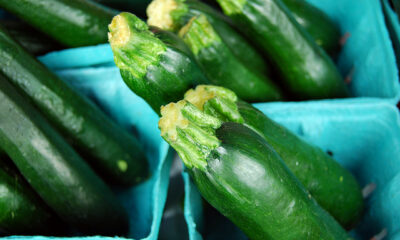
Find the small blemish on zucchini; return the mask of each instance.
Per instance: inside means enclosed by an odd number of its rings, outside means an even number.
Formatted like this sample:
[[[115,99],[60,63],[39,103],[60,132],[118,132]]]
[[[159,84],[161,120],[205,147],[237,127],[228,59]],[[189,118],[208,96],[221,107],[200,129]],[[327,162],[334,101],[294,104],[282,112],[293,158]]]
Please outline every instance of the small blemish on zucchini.
[[[118,160],[117,163],[118,167],[122,172],[126,172],[128,168],[128,165],[126,161],[122,160]]]

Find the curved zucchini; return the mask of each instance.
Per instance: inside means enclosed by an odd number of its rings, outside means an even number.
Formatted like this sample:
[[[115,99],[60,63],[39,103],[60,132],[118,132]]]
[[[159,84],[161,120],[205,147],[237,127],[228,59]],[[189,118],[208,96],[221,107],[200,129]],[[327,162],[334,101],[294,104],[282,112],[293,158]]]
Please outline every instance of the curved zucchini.
[[[162,38],[164,42],[155,36],[162,34],[158,29],[156,35],[151,32],[146,24],[134,15],[129,13],[124,12],[115,17],[109,27],[109,39],[114,55],[114,60],[121,73],[122,77],[131,90],[141,97],[152,107],[155,112],[159,114],[161,106],[168,103],[182,98],[186,90],[195,85],[209,82],[198,66],[190,52],[183,49],[181,40],[177,38],[170,38],[171,34],[163,34]]]
[[[44,33],[50,36],[59,42],[70,47],[77,47],[98,44],[107,42],[107,26],[113,16],[117,14],[114,10],[104,7],[89,0],[17,0],[19,1],[0,0],[0,7],[14,14]]]
[[[191,49],[197,61],[205,73],[213,84],[225,87],[231,89],[241,98],[247,101],[254,102],[271,101],[281,99],[281,94],[279,90],[270,79],[248,68],[237,59],[215,31],[204,15],[199,15],[191,19],[187,25],[180,30],[179,35]]]
[[[355,178],[345,169],[318,147],[312,145],[304,141],[287,129],[270,119],[261,112],[246,102],[239,100],[235,94],[227,89],[214,86],[199,86],[194,90],[189,90],[185,95],[185,99],[204,111],[215,116],[224,121],[230,121],[240,123],[252,129],[265,139],[275,150],[280,155],[287,166],[322,207],[330,213],[340,223],[347,228],[351,228],[361,216],[363,209],[363,200],[361,190]]]
[[[12,83],[26,94],[49,120],[58,128],[63,135],[70,139],[75,148],[79,151],[97,172],[108,182],[121,185],[132,185],[145,179],[148,175],[148,165],[144,154],[138,141],[115,123],[92,103],[71,88],[30,55],[9,36],[4,30],[0,28],[0,71],[9,78]]]
[[[48,235],[52,235],[61,233],[61,222],[32,189],[5,156],[0,156],[0,232],[5,232],[11,235],[29,235],[33,234]]]
[[[349,94],[344,81],[333,62],[325,52],[320,48],[306,31],[297,22],[280,0],[217,0],[226,14],[231,17],[238,27],[247,37],[259,45],[260,50],[264,52],[278,70],[284,84],[288,90],[296,99],[309,99],[330,98],[347,97]]]
[[[128,219],[126,213],[109,188],[50,125],[34,107],[29,104],[5,78],[1,76],[0,81],[0,147],[5,150],[8,155],[31,186],[50,207],[65,221],[84,233],[110,235],[127,233],[128,227]]]
[[[337,25],[323,12],[306,1],[304,0],[282,0],[283,2],[288,8],[298,23],[306,29],[308,33],[312,36],[316,43],[327,52],[330,56],[335,57],[338,53],[340,49],[340,42],[341,34],[339,29]]]
[[[214,117],[201,111],[187,101],[183,100],[176,103],[172,103],[161,109],[162,116],[159,122],[159,126],[162,136],[178,153],[203,197],[214,207],[234,223],[252,240],[263,239],[279,240],[292,239],[324,240],[333,239],[342,240],[347,238],[347,233],[330,215],[321,208],[288,169],[279,156],[261,136],[244,125],[232,122],[225,123]]]
[[[268,65],[263,58],[247,40],[240,34],[233,29],[231,20],[213,8],[204,3],[194,0],[153,0],[147,9],[148,20],[148,24],[170,31],[177,31],[189,22],[192,17],[203,14],[207,19],[221,38],[237,58],[248,67],[261,73],[269,73]]]

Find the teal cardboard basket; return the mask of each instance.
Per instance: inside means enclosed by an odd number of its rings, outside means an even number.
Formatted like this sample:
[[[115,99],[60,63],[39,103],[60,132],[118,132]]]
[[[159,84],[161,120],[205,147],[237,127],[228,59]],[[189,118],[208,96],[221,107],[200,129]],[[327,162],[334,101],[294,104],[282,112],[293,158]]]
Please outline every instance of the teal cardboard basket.
[[[373,191],[365,200],[365,211],[362,221],[352,233],[357,239],[370,239],[379,233],[388,235],[386,239],[400,239],[400,125],[400,117],[396,107],[384,100],[370,99],[339,100],[318,102],[280,103],[272,103],[254,104],[258,109],[276,121],[285,126],[309,142],[314,144],[331,153],[338,162],[353,173],[365,191]],[[212,234],[202,235],[201,233],[207,231],[204,227],[204,222],[211,219],[205,219],[201,212],[203,206],[200,195],[186,173],[182,173],[186,184],[185,215],[188,225],[191,240],[210,239],[221,239],[238,240],[247,238],[227,220]]]

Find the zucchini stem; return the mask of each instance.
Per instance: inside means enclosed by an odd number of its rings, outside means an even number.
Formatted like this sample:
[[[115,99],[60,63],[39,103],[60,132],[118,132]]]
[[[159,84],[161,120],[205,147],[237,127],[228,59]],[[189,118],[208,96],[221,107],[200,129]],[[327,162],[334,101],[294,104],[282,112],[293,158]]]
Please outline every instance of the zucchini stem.
[[[189,168],[196,168],[204,170],[207,165],[207,158],[211,151],[219,146],[220,142],[216,136],[215,130],[221,126],[222,122],[218,119],[201,111],[197,107],[185,100],[182,100],[176,103],[171,103],[165,106],[161,107],[161,116],[159,123],[159,127],[161,131],[161,136],[176,150],[186,166]]]
[[[174,31],[177,30],[178,26],[175,21],[175,20],[180,18],[183,15],[188,12],[188,8],[186,4],[184,4],[184,0],[153,0],[149,5],[146,11],[148,18],[147,22],[149,25],[157,27],[166,30]]]
[[[160,55],[166,51],[166,45],[159,39],[155,37],[153,33],[149,31],[147,24],[131,13],[124,12],[114,17],[109,27],[109,33],[108,35],[110,44],[114,54],[114,60],[117,66],[122,70],[128,70],[135,78],[140,79],[146,74],[148,66],[159,62]]]
[[[225,88],[216,86],[208,85],[199,85],[194,89],[188,90],[185,95],[184,99],[191,103],[199,109],[212,116],[217,116],[220,120],[225,121],[229,121],[239,123],[245,122],[239,112],[236,102],[238,98],[234,92]]]
[[[202,49],[222,41],[218,34],[215,31],[211,25],[208,21],[205,15],[202,14],[191,18],[189,22],[179,31],[179,35],[184,41],[191,49],[196,56],[200,51]]]
[[[230,15],[232,15],[236,13],[240,13],[244,5],[246,4],[247,0],[217,0],[225,14],[229,16]]]

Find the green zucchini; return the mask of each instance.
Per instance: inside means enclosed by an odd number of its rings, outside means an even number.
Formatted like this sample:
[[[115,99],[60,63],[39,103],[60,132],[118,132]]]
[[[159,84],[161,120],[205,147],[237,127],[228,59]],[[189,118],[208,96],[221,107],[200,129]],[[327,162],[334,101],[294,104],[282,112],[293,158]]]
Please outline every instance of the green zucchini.
[[[141,17],[145,17],[146,16],[145,12],[148,5],[151,1],[152,0],[133,0],[135,1],[129,0],[94,0],[94,1],[106,6],[123,11],[127,11],[136,14]]]
[[[147,25],[133,14],[124,12],[115,17],[109,27],[109,41],[114,54],[114,60],[120,71],[122,77],[131,90],[141,97],[152,107],[155,112],[159,114],[161,106],[168,103],[182,98],[186,90],[195,85],[209,82],[193,58],[190,52],[183,44],[180,39],[175,37],[171,34],[167,34],[158,29],[156,34],[152,33]],[[156,37],[159,36],[163,41]]]
[[[203,197],[214,207],[234,223],[252,240],[265,239],[278,240],[293,239],[324,240],[333,239],[342,240],[347,238],[347,233],[331,216],[320,207],[285,165],[279,156],[261,136],[244,125],[232,122],[224,123],[211,115],[201,111],[187,101],[183,100],[176,103],[172,103],[162,108],[159,126],[162,136],[178,153]]]
[[[7,76],[12,83],[26,94],[49,120],[67,138],[101,176],[110,183],[122,185],[132,185],[145,179],[148,175],[148,165],[144,154],[138,141],[106,116],[98,107],[76,92],[28,53],[11,38],[5,31],[0,28],[0,72]]]
[[[268,65],[266,63],[263,58],[244,37],[233,29],[231,20],[213,8],[204,3],[194,0],[155,0],[147,7],[148,24],[170,31],[177,31],[189,22],[192,17],[197,16],[201,14],[205,15],[215,30],[232,52],[242,63],[251,68],[262,73],[269,73]]]
[[[330,57],[319,47],[305,29],[300,26],[283,3],[279,0],[217,0],[225,13],[232,18],[239,28],[247,37],[255,42],[271,61],[278,71],[287,90],[297,99],[309,99],[330,98],[347,97],[349,94],[344,81]]]
[[[33,234],[48,235],[52,235],[61,233],[61,222],[32,189],[26,182],[7,157],[0,156],[0,232],[4,232],[8,234],[17,235],[29,235]]]
[[[231,89],[241,98],[247,101],[254,102],[258,102],[276,100],[280,100],[282,97],[280,91],[269,78],[251,70],[241,63],[225,44],[204,15],[199,15],[194,17],[180,30],[179,34],[186,44],[190,47],[203,71],[213,84],[225,87]]]
[[[0,7],[14,14],[44,33],[50,36],[62,44],[69,47],[77,47],[105,43],[107,42],[107,26],[113,16],[118,13],[111,9],[102,6],[90,0],[19,0],[15,1],[5,0],[0,0]]]
[[[45,35],[37,31],[28,25],[21,21],[11,20],[2,20],[0,23],[8,32],[13,39],[14,39],[30,53],[36,56],[44,54],[49,52],[58,50],[62,49],[62,46],[52,39]]]
[[[246,102],[239,100],[237,96],[231,91],[220,87],[199,85],[195,90],[189,90],[185,95],[185,99],[204,111],[217,117],[223,121],[230,121],[240,123],[252,129],[265,139],[275,150],[282,158],[285,163],[293,173],[322,207],[332,215],[340,223],[347,228],[351,228],[361,216],[363,209],[363,200],[361,190],[357,182],[350,172],[345,169],[323,151],[319,148],[308,143],[298,137],[289,130],[270,119],[261,112]]]
[[[307,31],[313,38],[317,44],[327,52],[330,56],[335,57],[338,53],[340,49],[340,42],[341,34],[339,29],[337,25],[323,12],[311,4],[304,0],[281,0],[288,8],[298,23],[307,30]]]
[[[5,150],[8,155],[31,186],[39,195],[57,214],[63,220],[76,228],[83,233],[111,235],[118,234],[125,234],[128,229],[128,219],[125,211],[108,187],[50,125],[44,117],[10,84],[6,78],[0,77],[0,147]]]

